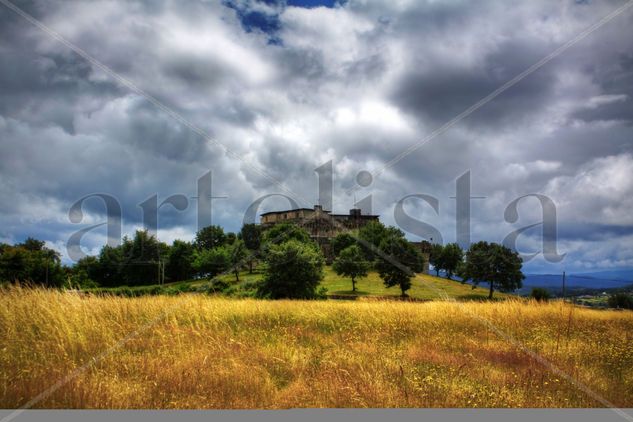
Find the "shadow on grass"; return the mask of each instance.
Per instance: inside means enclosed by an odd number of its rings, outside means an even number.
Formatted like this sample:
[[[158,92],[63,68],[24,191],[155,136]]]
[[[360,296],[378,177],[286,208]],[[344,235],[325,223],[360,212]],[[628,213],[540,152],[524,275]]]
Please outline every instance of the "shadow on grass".
[[[365,291],[359,290],[354,291],[350,290],[337,290],[339,291],[334,291],[329,294],[330,295],[335,296],[333,295],[340,296],[365,296],[370,294],[371,293]]]

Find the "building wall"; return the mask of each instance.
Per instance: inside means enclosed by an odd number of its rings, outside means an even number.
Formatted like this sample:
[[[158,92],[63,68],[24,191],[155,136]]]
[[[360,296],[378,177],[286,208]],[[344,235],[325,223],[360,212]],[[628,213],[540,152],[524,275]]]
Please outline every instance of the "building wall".
[[[379,221],[379,217],[375,215],[362,215],[359,210],[350,210],[350,214],[331,214],[324,210],[318,205],[313,209],[304,209],[284,211],[265,214],[261,216],[261,224],[265,226],[271,226],[281,223],[292,223],[304,228],[309,233],[312,238],[320,247],[328,263],[331,263],[333,256],[331,251],[330,240],[338,234],[349,231],[359,229],[371,221]],[[419,249],[424,259],[424,272],[428,273],[429,269],[430,243],[425,241],[421,242],[410,242]]]

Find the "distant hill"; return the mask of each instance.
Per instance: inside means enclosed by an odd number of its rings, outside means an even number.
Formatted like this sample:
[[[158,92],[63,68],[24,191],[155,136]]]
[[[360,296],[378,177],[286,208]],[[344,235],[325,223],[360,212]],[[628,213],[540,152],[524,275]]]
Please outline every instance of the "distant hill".
[[[603,289],[605,290],[621,288],[633,285],[633,270],[612,270],[589,273],[567,274],[566,279],[566,292],[569,294],[577,294],[588,289]],[[537,287],[545,288],[556,294],[560,294],[562,287],[562,274],[526,274],[526,278],[523,283],[523,288],[519,290],[519,294],[529,294],[532,288]]]

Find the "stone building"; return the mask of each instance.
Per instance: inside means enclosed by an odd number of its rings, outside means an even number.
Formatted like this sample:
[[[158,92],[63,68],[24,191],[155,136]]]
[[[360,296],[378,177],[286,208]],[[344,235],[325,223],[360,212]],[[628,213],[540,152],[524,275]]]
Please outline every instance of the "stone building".
[[[363,215],[360,209],[351,209],[349,214],[333,214],[329,211],[325,210],[319,205],[315,205],[313,209],[309,208],[301,208],[283,211],[277,211],[261,214],[261,219],[260,223],[265,227],[280,223],[291,223],[296,224],[304,228],[314,240],[323,238],[330,239],[334,237],[340,233],[360,228],[371,221],[379,221],[379,215]]]
[[[333,214],[329,211],[325,210],[319,205],[315,205],[314,208],[300,208],[282,211],[274,211],[261,214],[260,224],[265,227],[270,227],[276,224],[283,223],[290,223],[295,224],[303,228],[309,233],[311,237],[321,248],[329,264],[333,258],[330,245],[330,240],[341,233],[359,229],[371,221],[379,221],[379,215],[363,215],[360,209],[350,209],[349,214]],[[424,258],[425,264],[425,272],[428,272],[430,243],[425,241],[421,242],[410,242],[420,250]]]

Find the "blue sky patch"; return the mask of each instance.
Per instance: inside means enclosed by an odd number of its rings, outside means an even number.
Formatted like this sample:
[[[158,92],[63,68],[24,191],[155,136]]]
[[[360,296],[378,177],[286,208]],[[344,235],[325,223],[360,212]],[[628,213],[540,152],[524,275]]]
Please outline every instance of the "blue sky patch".
[[[255,0],[252,4],[262,4],[271,7],[266,12],[259,8],[250,6],[241,2],[233,0],[225,0],[224,5],[236,11],[243,27],[246,32],[261,31],[269,35],[269,42],[273,44],[280,44],[281,40],[276,35],[280,28],[279,15],[285,7],[290,6],[307,8],[326,7],[331,8],[346,1],[328,0]]]

